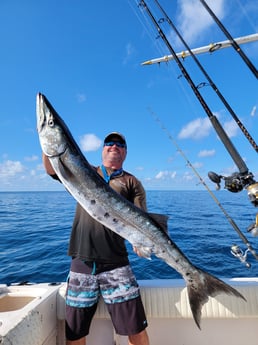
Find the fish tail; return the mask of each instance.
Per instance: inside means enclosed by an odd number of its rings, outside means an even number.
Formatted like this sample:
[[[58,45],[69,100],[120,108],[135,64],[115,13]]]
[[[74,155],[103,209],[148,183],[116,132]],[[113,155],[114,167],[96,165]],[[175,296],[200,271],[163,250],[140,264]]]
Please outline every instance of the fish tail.
[[[187,286],[188,295],[189,299],[189,302],[194,319],[199,329],[201,329],[200,325],[201,315],[202,306],[208,301],[209,297],[214,297],[219,294],[223,293],[241,298],[246,301],[245,297],[235,289],[221,280],[199,269],[194,273],[193,279],[188,279]]]

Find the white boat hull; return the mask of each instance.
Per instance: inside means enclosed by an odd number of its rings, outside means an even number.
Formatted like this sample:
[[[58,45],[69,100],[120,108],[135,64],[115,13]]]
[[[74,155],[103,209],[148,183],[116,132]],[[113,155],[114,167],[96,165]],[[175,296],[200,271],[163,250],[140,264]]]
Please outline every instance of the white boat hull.
[[[258,333],[257,323],[258,315],[258,278],[242,278],[225,280],[239,290],[246,298],[247,303],[232,296],[220,295],[215,298],[211,298],[203,308],[202,313],[201,331],[196,327],[189,307],[187,293],[183,280],[157,280],[139,281],[149,325],[148,332],[152,345],[166,345],[170,344],[187,345],[224,345],[228,344],[241,345],[247,342],[251,345],[257,345]],[[0,345],[6,345],[31,345],[65,345],[64,329],[65,307],[65,297],[66,283],[57,286],[51,286],[47,284],[40,284],[24,286],[14,286],[3,288],[0,297]],[[91,328],[91,332],[87,339],[87,345],[127,345],[127,338],[115,334],[108,313],[104,304],[101,299]]]

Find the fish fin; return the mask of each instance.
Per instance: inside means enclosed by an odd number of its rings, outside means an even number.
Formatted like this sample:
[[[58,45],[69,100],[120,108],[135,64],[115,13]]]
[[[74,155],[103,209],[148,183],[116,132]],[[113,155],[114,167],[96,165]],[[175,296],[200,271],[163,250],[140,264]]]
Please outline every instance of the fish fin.
[[[197,269],[193,275],[192,279],[188,281],[187,286],[189,301],[194,320],[197,325],[199,329],[201,329],[200,325],[201,315],[202,306],[208,301],[209,297],[214,297],[219,294],[223,293],[241,298],[246,301],[245,297],[235,289],[221,280],[199,269]]]
[[[149,216],[154,220],[157,225],[161,227],[161,228],[164,232],[168,233],[168,224],[167,226],[168,219],[169,217],[167,215],[154,213],[148,213]]]

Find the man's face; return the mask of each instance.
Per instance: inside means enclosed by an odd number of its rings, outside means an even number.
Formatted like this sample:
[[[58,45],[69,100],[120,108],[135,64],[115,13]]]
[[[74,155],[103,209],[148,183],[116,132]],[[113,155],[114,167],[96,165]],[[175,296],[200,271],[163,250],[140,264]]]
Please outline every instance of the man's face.
[[[108,167],[113,167],[114,165],[116,169],[117,169],[121,168],[124,161],[126,157],[127,151],[125,146],[116,138],[110,138],[112,139],[108,141],[110,142],[105,143],[103,149],[102,154],[103,164]]]

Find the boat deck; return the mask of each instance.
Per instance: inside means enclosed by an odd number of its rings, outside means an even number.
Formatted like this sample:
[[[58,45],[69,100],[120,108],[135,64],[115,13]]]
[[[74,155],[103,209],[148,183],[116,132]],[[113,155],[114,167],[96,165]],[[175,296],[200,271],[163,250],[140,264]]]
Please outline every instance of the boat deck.
[[[238,345],[242,345],[246,343],[253,345],[257,345],[258,333],[257,327],[258,315],[258,279],[245,279],[227,280],[227,282],[245,296],[247,302],[234,296],[220,295],[215,298],[210,298],[208,302],[204,306],[202,310],[201,330],[198,329],[192,317],[192,314],[189,306],[186,287],[183,280],[153,280],[139,281],[141,288],[141,293],[147,316],[148,322],[148,333],[151,341],[151,345],[166,345],[170,344],[185,345],[226,345],[231,344]],[[104,343],[108,345],[127,345],[127,337],[119,336],[115,335],[105,304],[101,300],[92,326],[91,333],[87,340],[87,345],[103,345]],[[62,301],[59,305],[64,307],[64,301],[65,285],[58,291]],[[60,314],[59,319],[64,319],[64,309],[59,310]]]
[[[215,298],[210,298],[202,310],[201,330],[198,329],[193,319],[188,302],[187,292],[183,280],[157,280],[139,281],[143,301],[149,324],[148,329],[151,345],[166,345],[170,344],[185,345],[226,345],[230,344],[242,345],[246,342],[251,345],[257,345],[258,333],[257,323],[258,315],[258,278],[240,278],[225,280],[245,296],[247,302],[233,296],[220,295]],[[47,284],[41,284],[13,287],[5,287],[0,290],[0,344],[5,345],[13,344],[18,345],[65,345],[64,329],[65,307],[65,297],[66,283],[60,285],[54,286]],[[127,337],[116,336],[105,305],[101,299],[91,328],[91,332],[87,339],[87,345],[127,345]]]

